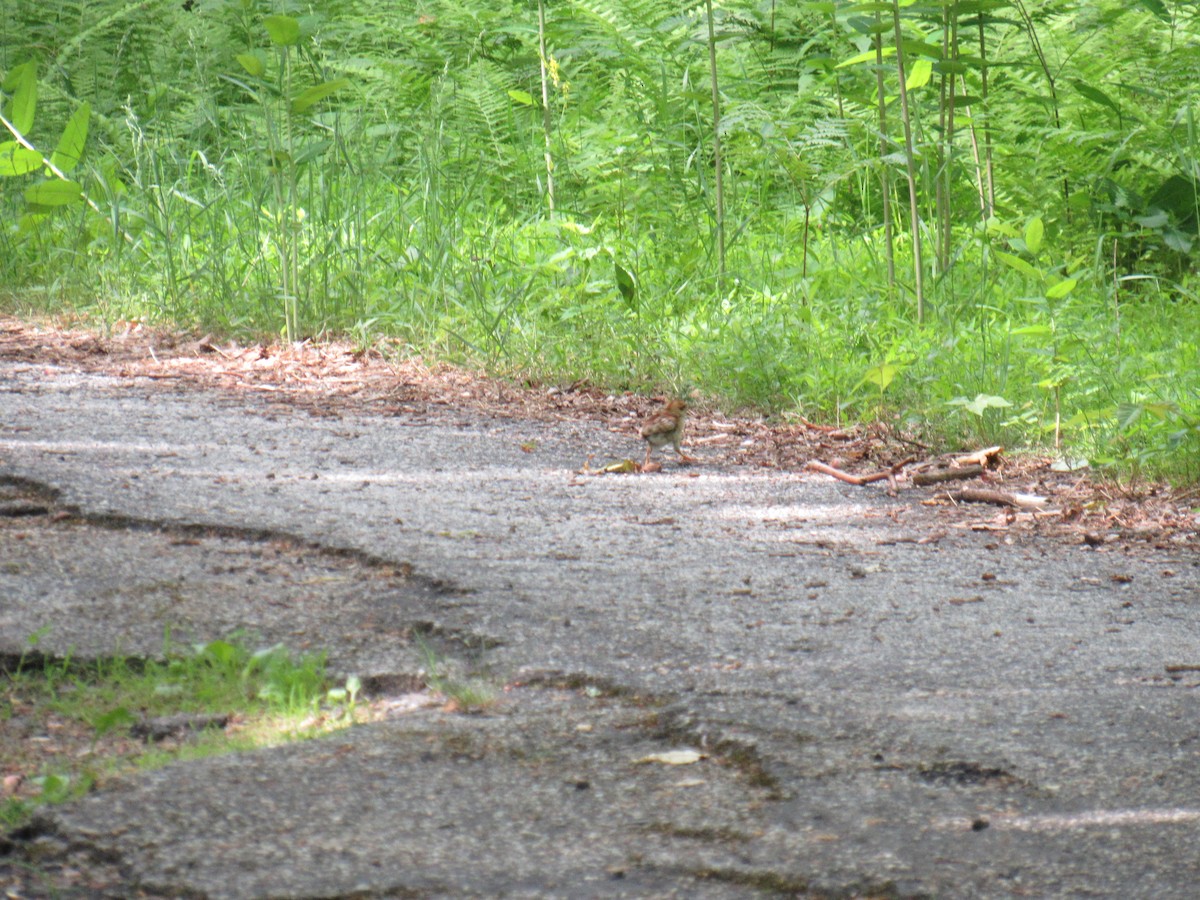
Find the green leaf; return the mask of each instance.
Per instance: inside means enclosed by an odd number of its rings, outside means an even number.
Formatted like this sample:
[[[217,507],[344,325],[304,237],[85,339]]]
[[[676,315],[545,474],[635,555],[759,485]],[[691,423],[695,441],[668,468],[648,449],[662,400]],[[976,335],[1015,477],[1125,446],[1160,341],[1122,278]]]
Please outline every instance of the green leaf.
[[[532,106],[536,104],[533,97],[529,92],[519,90],[508,90],[508,95],[513,101],[526,106]]]
[[[1030,254],[1035,255],[1039,252],[1042,245],[1044,234],[1044,225],[1040,217],[1036,217],[1028,223],[1025,230],[1024,241],[1027,249]]]
[[[119,707],[97,717],[93,723],[94,730],[98,736],[118,728],[126,728],[136,723],[137,719],[126,707]]]
[[[48,211],[40,207],[31,207],[19,217],[17,227],[18,233],[25,236],[30,236],[38,234],[43,222],[45,222],[49,217]]]
[[[340,78],[307,88],[293,99],[290,106],[292,114],[302,114],[314,105],[337,91],[349,86],[350,82],[347,78]]]
[[[982,417],[987,409],[992,408],[1003,408],[1010,407],[1012,404],[1003,397],[984,394],[980,393],[972,400],[963,407],[978,417]]]
[[[1179,413],[1179,408],[1175,403],[1168,401],[1158,401],[1145,404],[1145,411],[1157,419],[1162,422],[1168,421]]]
[[[1046,325],[1028,325],[1009,330],[1009,334],[1016,336],[1027,336],[1046,337],[1052,335],[1052,330],[1050,326]]]
[[[282,659],[286,660],[288,654],[285,646],[280,643],[256,650],[251,656],[245,668],[245,672],[248,673],[256,669],[268,669],[274,663]],[[236,653],[232,658],[225,654],[227,661],[232,662],[236,661]]]
[[[297,152],[294,161],[295,165],[301,165],[323,156],[332,145],[332,142],[328,140],[321,140],[308,143],[301,146]]]
[[[1072,291],[1077,286],[1077,279],[1073,278],[1066,278],[1049,287],[1045,292],[1046,298],[1051,300],[1060,299],[1064,297]]]
[[[300,23],[295,17],[281,15],[271,15],[264,18],[263,23],[273,44],[280,46],[291,46],[299,43],[300,35]]]
[[[14,67],[5,79],[2,87],[12,95],[8,105],[7,116],[16,128],[23,136],[28,134],[33,127],[36,109],[37,95],[37,79],[36,64],[31,61]]]
[[[909,68],[909,72],[906,81],[906,86],[909,90],[913,90],[922,87],[928,83],[931,77],[933,63],[931,59],[921,57],[917,59]]]
[[[1163,239],[1169,248],[1181,253],[1186,253],[1190,252],[1193,242],[1190,236],[1176,228],[1167,228],[1163,230]]]
[[[881,19],[877,21],[860,15],[853,15],[845,21],[856,33],[866,35],[880,34],[893,31],[892,21]]]
[[[1010,267],[1021,273],[1033,278],[1040,280],[1042,276],[1036,268],[1026,261],[1017,256],[1000,251],[995,251],[996,258]]]
[[[26,148],[15,141],[0,142],[0,177],[7,176],[21,176],[37,170],[42,164],[42,157],[39,152]]]
[[[1140,418],[1145,410],[1145,407],[1139,403],[1123,402],[1118,405],[1115,415],[1117,427],[1122,431],[1128,431]]]
[[[902,46],[907,58],[911,58],[919,56],[929,57],[933,59],[941,58],[941,48],[933,44],[922,41],[906,39],[902,41]]]
[[[1178,174],[1173,174],[1163,181],[1146,202],[1145,206],[1147,210],[1161,210],[1181,222],[1194,221],[1197,203],[1200,198],[1200,182]],[[1194,130],[1194,124],[1188,127]]]
[[[1095,87],[1077,79],[1073,79],[1071,84],[1079,94],[1089,100],[1100,105],[1108,108],[1119,115],[1121,111],[1117,104],[1106,93]]]
[[[989,234],[998,234],[1010,238],[1016,238],[1020,236],[1019,231],[1012,224],[1001,221],[993,217],[988,220],[987,225],[987,230]]]
[[[51,207],[70,205],[75,203],[82,202],[83,194],[82,186],[77,182],[69,180],[56,180],[41,182],[31,186],[25,191],[24,195],[26,202],[32,205]]]
[[[218,664],[228,666],[238,663],[238,652],[236,647],[226,641],[216,640],[204,645],[200,649],[198,655],[206,657]]]
[[[933,70],[942,75],[961,75],[967,73],[969,70],[968,66],[960,59],[949,59],[943,58],[932,64]],[[955,103],[963,103],[963,97],[957,97]]]
[[[51,163],[63,173],[67,173],[73,170],[81,160],[87,136],[90,113],[90,104],[85,101],[74,112],[68,122],[54,152],[51,157]]]
[[[265,63],[259,56],[254,53],[245,53],[237,55],[236,59],[246,72],[253,77],[260,78],[264,75],[266,68]]]
[[[1170,221],[1168,214],[1164,211],[1160,209],[1156,209],[1145,215],[1134,216],[1133,221],[1141,227],[1149,229],[1159,230],[1168,225]]]
[[[869,61],[874,62],[876,58],[876,51],[872,49],[843,61],[837,64],[836,68],[841,68],[850,66]],[[882,58],[888,58],[895,55],[895,47],[884,47],[882,50]]]
[[[1164,22],[1169,23],[1171,20],[1171,15],[1165,4],[1160,0],[1138,0],[1139,4],[1144,7]]]
[[[33,779],[33,782],[41,787],[40,799],[45,802],[52,803],[59,803],[69,799],[71,788],[71,780],[69,776],[53,774],[50,774]]]
[[[891,384],[900,367],[893,363],[885,363],[867,370],[859,384],[868,383],[876,385],[882,393]]]
[[[627,269],[614,261],[615,278],[618,289],[629,308],[637,311],[637,286],[633,274]]]

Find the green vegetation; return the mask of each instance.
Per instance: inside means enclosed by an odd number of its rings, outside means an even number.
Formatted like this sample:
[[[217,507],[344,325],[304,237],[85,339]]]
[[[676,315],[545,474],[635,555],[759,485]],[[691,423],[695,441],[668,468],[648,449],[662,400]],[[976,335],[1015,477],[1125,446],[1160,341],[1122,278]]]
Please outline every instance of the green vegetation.
[[[293,657],[282,645],[251,652],[240,639],[219,640],[187,649],[171,642],[168,635],[161,660],[139,660],[120,655],[82,663],[69,659],[30,662],[26,658],[0,681],[0,746],[8,779],[0,806],[0,827],[11,827],[25,820],[36,805],[66,801],[87,792],[107,775],[127,769],[159,766],[174,760],[252,748],[315,735],[352,723],[358,683],[354,678],[343,688],[329,689],[322,654]],[[146,724],[188,712],[186,725],[146,738]],[[40,635],[29,640],[34,647]]]
[[[358,0],[52,0],[7,5],[0,26],[0,278],[8,309],[79,310],[107,321],[142,318],[240,334],[348,335],[365,345],[385,336],[415,350],[532,378],[566,377],[637,389],[697,387],[724,400],[831,420],[877,418],[948,441],[1054,446],[1125,474],[1200,479],[1200,292],[1195,249],[1200,212],[1195,89],[1200,70],[1196,4],[1158,0],[1067,3],[1062,0],[728,0],[682,7],[667,0],[421,1],[396,7]]]
[[[448,672],[448,667],[435,650],[419,637],[418,643],[425,661],[425,684],[432,690],[445,696],[449,707],[464,713],[480,713],[492,707],[498,702],[498,690],[492,682],[477,675],[453,675]]]

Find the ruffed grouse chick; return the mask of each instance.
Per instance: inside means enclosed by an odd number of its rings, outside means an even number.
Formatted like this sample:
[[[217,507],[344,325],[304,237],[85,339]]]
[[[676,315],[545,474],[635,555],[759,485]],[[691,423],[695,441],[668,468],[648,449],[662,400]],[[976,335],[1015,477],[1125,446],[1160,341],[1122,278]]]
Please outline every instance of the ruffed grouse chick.
[[[695,460],[683,452],[680,445],[683,434],[685,416],[687,405],[682,399],[673,399],[661,410],[647,421],[641,430],[640,435],[647,443],[647,451],[643,467],[649,466],[652,450],[671,444],[679,455],[682,462],[691,462]]]

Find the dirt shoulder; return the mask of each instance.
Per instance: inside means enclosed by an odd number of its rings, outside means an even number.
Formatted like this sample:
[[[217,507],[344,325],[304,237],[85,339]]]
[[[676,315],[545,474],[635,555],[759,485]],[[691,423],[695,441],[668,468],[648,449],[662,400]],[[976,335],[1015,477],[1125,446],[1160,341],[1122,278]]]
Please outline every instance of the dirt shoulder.
[[[250,392],[283,399],[315,416],[336,416],[347,412],[406,413],[453,411],[540,423],[553,430],[555,423],[592,422],[631,439],[630,456],[639,456],[638,428],[661,401],[628,393],[612,395],[583,384],[519,383],[409,356],[386,342],[364,349],[341,342],[247,346],[129,323],[118,323],[111,333],[0,316],[0,359],[67,367],[111,376],[147,378],[168,385]],[[1164,484],[1125,486],[1093,479],[1087,472],[1057,472],[1048,458],[1022,454],[1002,457],[979,478],[945,483],[943,490],[921,489],[918,501],[939,510],[946,522],[1009,534],[1033,532],[1074,543],[1150,545],[1162,548],[1200,542],[1199,495],[1195,487],[1175,490]],[[704,449],[708,464],[799,473],[815,460],[859,476],[895,469],[892,490],[911,488],[911,474],[946,467],[963,454],[932,455],[931,448],[910,436],[881,427],[835,427],[723,413],[701,397],[694,397],[687,427],[687,445]],[[1039,505],[1025,509],[991,499],[991,513],[969,501],[959,510],[963,483],[995,494],[1033,498]],[[612,461],[583,458],[580,468]]]

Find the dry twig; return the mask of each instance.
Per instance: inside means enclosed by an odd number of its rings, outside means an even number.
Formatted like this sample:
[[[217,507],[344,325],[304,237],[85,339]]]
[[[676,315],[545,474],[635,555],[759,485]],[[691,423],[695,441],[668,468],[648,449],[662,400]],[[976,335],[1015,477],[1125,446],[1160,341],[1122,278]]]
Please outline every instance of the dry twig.
[[[954,503],[971,502],[986,503],[1026,510],[1037,509],[1046,504],[1046,499],[1038,496],[1027,494],[1017,494],[994,490],[965,488],[958,491],[949,491],[939,495],[939,499],[946,499]]]
[[[891,481],[894,489],[894,479],[897,472],[905,466],[910,464],[914,461],[910,458],[894,465],[887,470],[866,475],[854,475],[815,460],[808,462],[806,467],[811,470],[820,472],[848,483],[860,486],[887,479]]]
[[[964,480],[980,476],[984,470],[981,465],[974,465],[961,468],[952,468],[929,472],[922,472],[914,474],[911,478],[912,483],[917,486],[926,486],[953,480]]]

